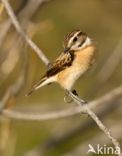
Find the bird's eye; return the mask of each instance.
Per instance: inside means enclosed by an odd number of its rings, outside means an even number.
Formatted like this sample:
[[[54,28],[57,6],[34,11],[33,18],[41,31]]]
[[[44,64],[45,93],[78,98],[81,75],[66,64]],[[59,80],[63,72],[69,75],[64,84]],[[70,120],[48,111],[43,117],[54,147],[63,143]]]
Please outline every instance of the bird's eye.
[[[77,37],[76,36],[73,40],[73,42],[76,42],[77,41]]]

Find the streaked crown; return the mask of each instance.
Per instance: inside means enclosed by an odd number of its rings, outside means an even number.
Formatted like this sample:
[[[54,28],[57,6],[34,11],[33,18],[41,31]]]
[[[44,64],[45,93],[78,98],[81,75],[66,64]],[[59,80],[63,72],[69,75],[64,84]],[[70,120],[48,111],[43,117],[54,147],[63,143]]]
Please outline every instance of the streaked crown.
[[[70,50],[73,51],[81,50],[81,49],[86,47],[92,44],[92,40],[86,35],[87,34],[79,30],[73,30],[72,32],[65,36],[64,42],[63,44],[64,48],[64,52],[66,52]]]

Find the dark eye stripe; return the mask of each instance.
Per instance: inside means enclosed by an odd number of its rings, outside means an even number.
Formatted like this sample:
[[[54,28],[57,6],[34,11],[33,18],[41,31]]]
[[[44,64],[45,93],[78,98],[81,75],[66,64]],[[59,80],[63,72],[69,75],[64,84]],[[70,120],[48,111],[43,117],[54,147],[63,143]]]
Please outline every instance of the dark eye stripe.
[[[84,39],[81,44],[78,45],[78,47],[80,47],[84,44],[85,40],[86,39]]]
[[[73,40],[73,42],[76,42],[77,41],[77,37],[76,36]]]

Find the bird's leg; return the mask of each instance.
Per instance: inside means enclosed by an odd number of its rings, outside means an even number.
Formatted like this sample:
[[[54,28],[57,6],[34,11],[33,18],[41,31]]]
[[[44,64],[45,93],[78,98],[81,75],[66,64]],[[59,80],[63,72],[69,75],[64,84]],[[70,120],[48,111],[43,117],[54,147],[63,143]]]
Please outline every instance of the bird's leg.
[[[70,97],[69,92],[67,89],[64,97],[64,101],[67,103],[69,103],[73,102],[73,99]],[[73,89],[71,92],[76,96],[78,96],[78,95],[76,91],[76,90]]]
[[[69,103],[73,102],[73,100],[69,94],[69,91],[67,89],[64,97],[64,101],[67,103]],[[74,95],[77,100],[79,100],[78,93],[77,94],[76,90],[72,89],[74,90],[71,91],[73,95]],[[81,103],[83,104],[87,104],[87,101],[83,100],[80,99]]]
[[[78,96],[78,94],[76,90],[72,90],[72,92],[77,98]],[[86,104],[87,102],[88,101],[82,100],[82,104]]]
[[[66,103],[70,103],[73,102],[73,99],[70,97],[69,92],[70,91],[66,90],[64,98],[64,102]]]

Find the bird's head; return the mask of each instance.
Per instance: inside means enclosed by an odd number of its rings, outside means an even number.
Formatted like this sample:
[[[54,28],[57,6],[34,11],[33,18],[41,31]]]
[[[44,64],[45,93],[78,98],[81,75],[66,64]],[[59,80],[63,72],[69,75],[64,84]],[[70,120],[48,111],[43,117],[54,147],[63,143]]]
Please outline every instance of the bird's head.
[[[64,52],[71,51],[77,51],[81,50],[86,47],[90,46],[92,43],[92,39],[89,38],[86,33],[83,32],[79,30],[73,30],[72,32],[67,35],[66,36],[64,40],[63,47],[64,45]]]

